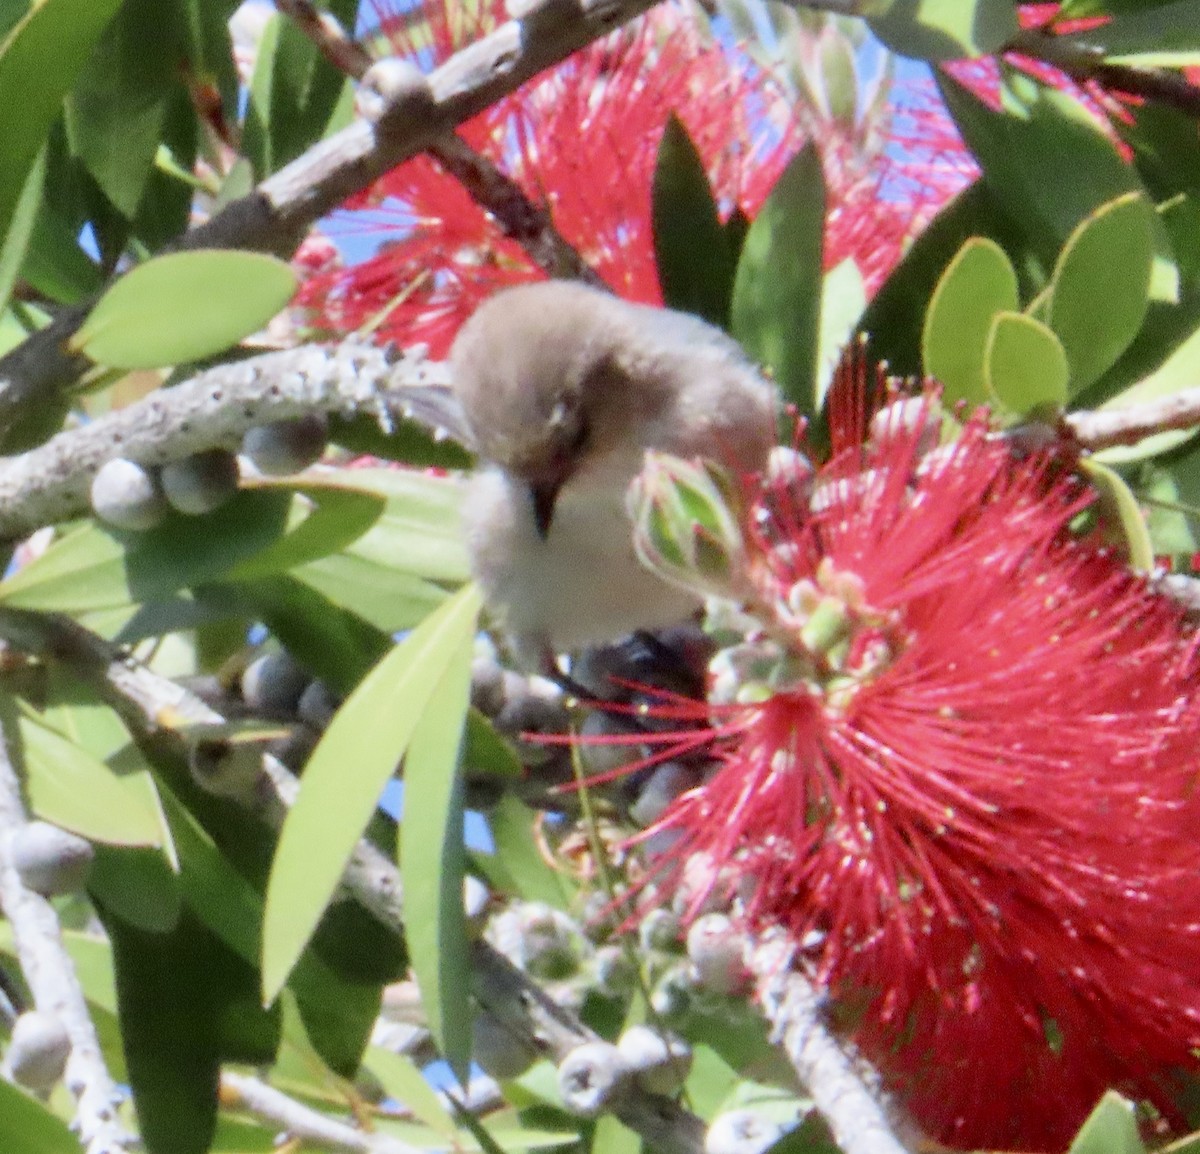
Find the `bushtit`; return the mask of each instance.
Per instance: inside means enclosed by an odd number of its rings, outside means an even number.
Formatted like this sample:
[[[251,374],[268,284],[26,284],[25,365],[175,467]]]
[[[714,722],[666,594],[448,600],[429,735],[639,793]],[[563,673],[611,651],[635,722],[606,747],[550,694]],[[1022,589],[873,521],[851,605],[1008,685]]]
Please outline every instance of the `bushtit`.
[[[553,281],[506,289],[484,304],[461,329],[450,354],[454,385],[481,465],[465,502],[465,524],[475,575],[523,660],[544,665],[551,654],[678,622],[696,607],[696,597],[663,581],[637,561],[625,497],[648,449],[716,460],[738,475],[762,469],[776,437],[776,389],[756,371],[738,345],[719,330],[690,315],[631,303],[575,282]]]

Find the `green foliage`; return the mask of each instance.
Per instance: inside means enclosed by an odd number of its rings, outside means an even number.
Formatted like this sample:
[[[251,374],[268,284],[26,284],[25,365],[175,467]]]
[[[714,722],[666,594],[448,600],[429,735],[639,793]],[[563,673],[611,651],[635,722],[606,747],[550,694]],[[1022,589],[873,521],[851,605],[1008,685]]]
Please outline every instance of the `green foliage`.
[[[922,361],[926,372],[943,384],[947,401],[965,400],[981,404],[988,396],[987,367],[987,343],[999,313],[1016,311],[1019,305],[1016,273],[1003,249],[993,241],[982,237],[973,237],[965,243],[948,266],[935,288],[927,309],[922,330]]]
[[[1008,0],[891,0],[877,7],[884,9],[878,14],[870,13],[868,22],[872,30],[888,47],[902,55],[933,61],[949,60],[995,53],[1018,32],[1015,8]]]
[[[72,349],[112,368],[147,369],[195,361],[222,352],[269,321],[290,299],[298,285],[294,273],[287,264],[267,255],[234,251],[209,250],[167,255],[147,262],[123,277],[104,294],[72,341]]]
[[[984,347],[983,378],[989,394],[1010,412],[1021,414],[1044,412],[1052,414],[1062,408],[1068,396],[1068,364],[1063,348],[1050,329],[1032,317],[1020,313],[1000,312],[993,319]]]
[[[659,147],[652,189],[652,217],[656,265],[665,305],[695,314],[721,327],[728,327],[731,295],[738,254],[722,224],[701,156],[682,123],[673,115],[668,121]]]
[[[0,1081],[0,1137],[6,1148],[26,1154],[78,1154],[80,1148],[78,1139],[61,1119],[48,1108],[7,1081]]]
[[[786,399],[797,405],[802,413],[814,412],[820,318],[825,190],[819,157],[814,146],[808,145],[789,163],[747,233],[736,269],[731,306],[731,331],[749,353],[772,373]]]

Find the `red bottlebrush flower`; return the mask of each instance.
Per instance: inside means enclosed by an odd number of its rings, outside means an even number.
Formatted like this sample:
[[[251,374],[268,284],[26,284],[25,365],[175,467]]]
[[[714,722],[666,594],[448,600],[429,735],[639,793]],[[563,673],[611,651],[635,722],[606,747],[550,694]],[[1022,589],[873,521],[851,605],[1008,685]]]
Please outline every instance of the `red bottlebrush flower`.
[[[805,134],[785,91],[742,52],[704,37],[681,13],[666,7],[585,50],[462,127],[463,137],[519,183],[531,200],[548,209],[557,229],[620,296],[645,303],[661,303],[653,252],[650,209],[652,176],[662,133],[672,113],[682,120],[700,151],[724,215],[738,208],[752,218],[790,157],[803,145]],[[335,229],[394,233],[376,255],[360,264],[311,279],[300,296],[324,328],[350,331],[391,307],[380,337],[426,342],[436,356],[446,349],[462,321],[497,288],[543,277],[527,256],[435,161],[420,157],[399,167],[346,207]],[[833,139],[822,140],[831,188],[826,264],[831,268],[849,255],[858,260],[870,291],[877,287],[922,223],[961,185],[897,180],[905,165],[883,152],[875,167],[854,164],[848,148]],[[430,0],[430,33],[420,45],[404,39],[399,48],[413,50],[422,63],[437,63],[492,19],[464,31],[451,20],[451,8]]]
[[[1192,1049],[1200,1044],[1200,886],[1196,884],[1200,723],[1197,640],[1180,607],[1077,526],[1092,496],[1060,454],[1020,455],[976,417],[956,442],[921,456],[927,423],[893,421],[863,447],[835,428],[835,454],[812,483],[800,474],[762,483],[752,518],[753,628],[713,664],[715,704],[696,703],[693,719],[713,718],[720,769],[702,786],[679,797],[648,833],[675,845],[655,884],[694,883],[699,862],[715,887],[740,895],[749,926],[782,926],[846,1018],[854,1038],[930,1135],[957,1147],[1062,1150],[1108,1086],[1150,1100],[1172,1120],[1171,1073],[1198,1067]],[[674,700],[665,712],[679,719],[689,710]]]

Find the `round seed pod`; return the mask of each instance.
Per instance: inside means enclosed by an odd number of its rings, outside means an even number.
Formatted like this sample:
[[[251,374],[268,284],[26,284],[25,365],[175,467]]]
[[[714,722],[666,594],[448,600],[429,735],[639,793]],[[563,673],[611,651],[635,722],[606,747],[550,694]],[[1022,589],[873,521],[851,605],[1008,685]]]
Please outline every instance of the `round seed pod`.
[[[15,1022],[5,1061],[5,1065],[14,1082],[39,1095],[47,1095],[62,1077],[71,1049],[71,1042],[65,1026],[57,1015],[35,1010],[20,1015]]]
[[[31,821],[14,832],[10,846],[11,861],[23,884],[28,888],[45,896],[80,892],[85,887],[94,857],[94,849],[88,841],[72,833],[44,821]]]
[[[578,757],[585,776],[599,776],[619,771],[623,767],[645,759],[650,752],[646,745],[626,740],[631,736],[631,727],[624,718],[594,710],[585,717],[579,729],[580,742],[577,748]]]
[[[650,826],[659,819],[678,796],[696,783],[694,774],[679,762],[669,761],[657,766],[629,811],[631,819],[642,827]]]
[[[472,659],[471,672],[471,705],[480,710],[485,716],[494,717],[505,705],[504,686],[504,671],[494,655],[478,654]]]
[[[744,989],[748,977],[743,960],[743,937],[725,914],[711,913],[697,918],[688,931],[686,944],[688,957],[692,965],[693,975],[697,985],[713,993],[730,996]]]
[[[649,910],[638,927],[639,943],[644,951],[660,951],[676,949],[680,943],[681,929],[681,920],[672,910],[661,908]]]
[[[314,413],[295,419],[275,422],[249,429],[243,437],[242,451],[261,473],[272,476],[287,475],[301,471],[319,460],[325,449],[328,437],[328,422],[324,414]]]
[[[618,1040],[617,1047],[623,1059],[643,1089],[650,1093],[670,1096],[678,1092],[690,1072],[692,1061],[692,1051],[690,1045],[680,1037],[657,1030],[644,1023],[627,1028]]]
[[[761,1154],[781,1138],[786,1129],[783,1125],[756,1112],[746,1109],[729,1111],[717,1116],[708,1127],[704,1148],[705,1154]]]
[[[105,463],[93,477],[90,488],[90,501],[92,509],[99,518],[115,528],[136,531],[146,531],[160,524],[168,512],[168,506],[156,471],[124,458],[116,458]]]
[[[493,917],[488,926],[487,936],[497,949],[518,967],[535,977],[551,981],[564,979],[577,973],[590,948],[579,927],[565,913],[541,902],[522,902],[513,904]]]
[[[317,730],[324,730],[332,720],[341,702],[339,696],[332,691],[326,683],[320,680],[313,680],[304,690],[296,704],[298,718]]]
[[[277,715],[295,715],[301,699],[312,678],[285,650],[262,655],[249,664],[241,676],[242,695],[247,704],[256,711]]]
[[[161,482],[163,491],[169,504],[179,512],[190,515],[203,515],[213,511],[232,497],[237,492],[239,475],[236,456],[223,449],[211,449],[168,464],[161,470]]]
[[[564,1105],[568,1111],[582,1117],[596,1117],[624,1087],[630,1073],[618,1049],[608,1042],[593,1041],[578,1045],[566,1055],[558,1067],[558,1089]]]
[[[472,1057],[485,1072],[499,1080],[508,1080],[521,1076],[538,1060],[539,1053],[524,1037],[507,1028],[499,1018],[487,1011],[480,1011],[475,1017],[472,1027]]]

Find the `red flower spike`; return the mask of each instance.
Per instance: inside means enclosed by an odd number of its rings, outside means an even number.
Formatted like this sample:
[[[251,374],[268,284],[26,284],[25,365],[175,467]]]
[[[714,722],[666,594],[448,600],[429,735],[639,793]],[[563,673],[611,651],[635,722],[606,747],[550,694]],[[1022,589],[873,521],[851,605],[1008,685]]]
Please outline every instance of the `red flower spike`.
[[[706,38],[677,10],[666,7],[580,52],[461,128],[468,141],[517,181],[536,204],[548,207],[556,228],[617,293],[628,300],[660,304],[650,217],[652,179],[661,135],[671,115],[679,116],[698,147],[724,217],[738,208],[752,219],[805,135],[786,92],[741,51]],[[433,160],[419,158],[400,166],[348,204],[330,230],[395,233],[378,255],[353,267],[312,277],[299,295],[318,328],[346,333],[389,311],[378,338],[425,342],[435,357],[445,352],[463,319],[497,289],[543,277],[525,253]],[[853,257],[873,293],[923,224],[964,182],[957,170],[918,171],[898,150],[884,149],[868,164],[833,127],[821,142],[831,194],[826,243],[827,268]],[[486,5],[475,22],[465,27],[457,7],[431,0],[423,9],[430,25],[377,4],[384,33],[391,29],[396,51],[413,55],[424,65],[437,63],[495,22],[497,5]]]
[[[705,862],[712,885],[742,894],[750,926],[783,926],[840,1008],[855,1015],[852,1035],[930,1135],[956,1147],[1063,1150],[1106,1087],[1149,1099],[1170,1119],[1178,1120],[1166,1080],[1175,1069],[1198,1069],[1192,1048],[1200,1045],[1200,886],[1196,884],[1200,729],[1197,641],[1179,608],[1097,543],[1070,530],[1092,498],[1065,461],[1049,454],[1017,458],[980,416],[969,423],[958,441],[921,457],[918,432],[893,431],[878,444],[846,446],[819,472],[812,500],[802,509],[787,490],[759,492],[755,519],[760,633],[729,652],[726,674],[746,648],[778,659],[769,679],[723,700],[716,739],[722,767],[705,785],[680,797],[648,833],[678,831],[670,869],[680,885],[688,860]],[[696,721],[712,716],[709,703],[696,703]]]

